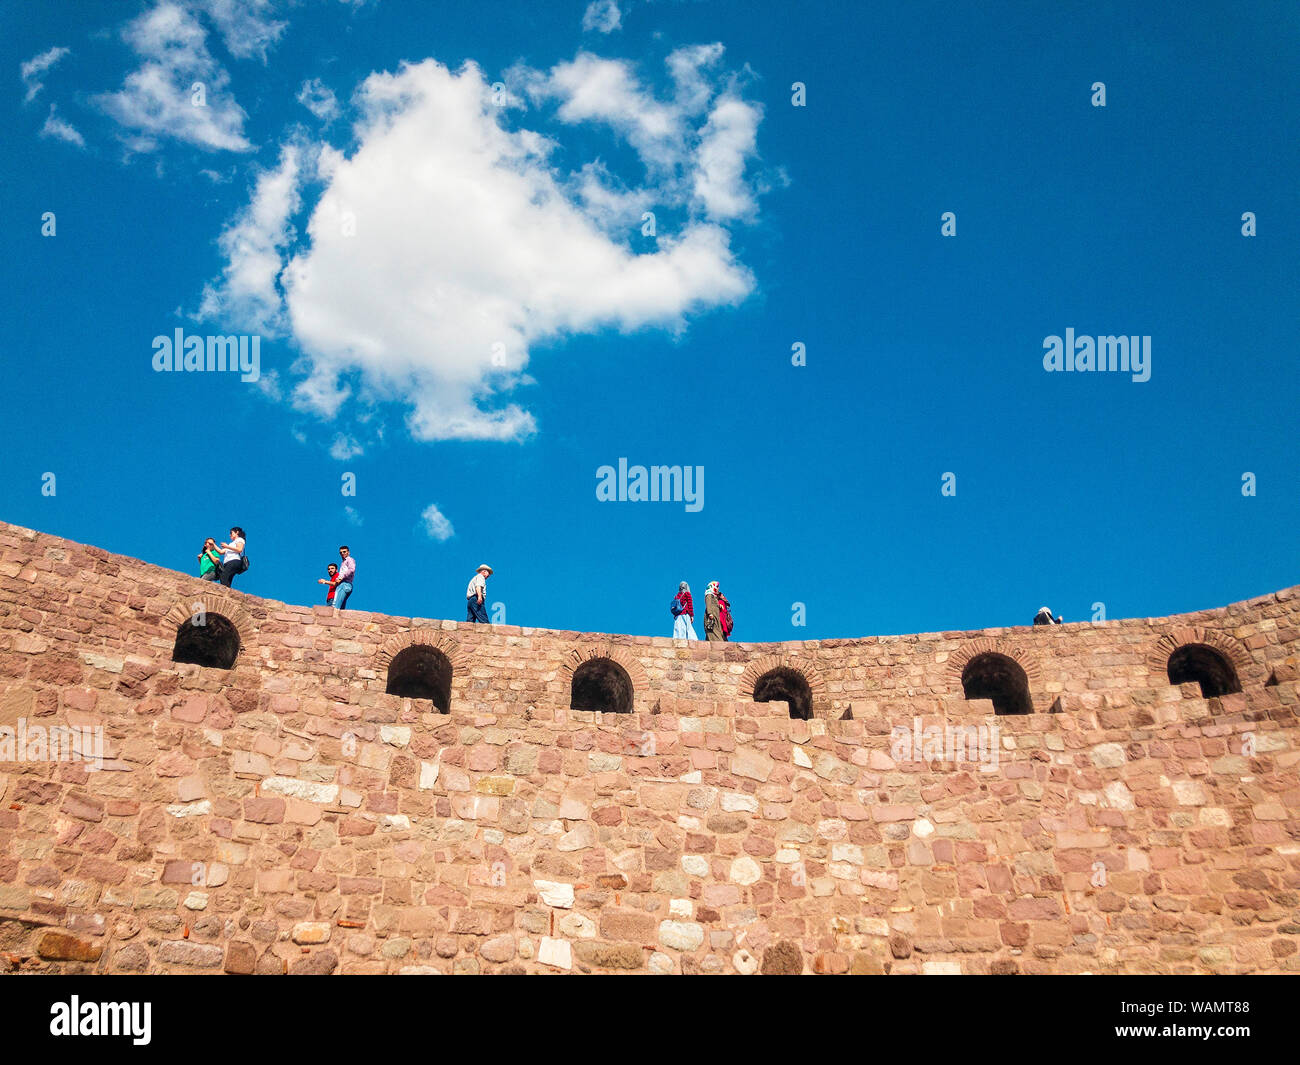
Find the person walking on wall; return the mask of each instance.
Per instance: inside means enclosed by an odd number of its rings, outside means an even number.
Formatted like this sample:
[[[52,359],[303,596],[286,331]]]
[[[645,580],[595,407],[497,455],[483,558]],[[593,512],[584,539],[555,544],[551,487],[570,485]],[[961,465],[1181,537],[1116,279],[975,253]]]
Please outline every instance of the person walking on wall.
[[[720,591],[718,581],[713,581],[708,584],[706,591],[706,611],[705,624],[707,641],[720,642],[728,641],[733,627],[733,622],[729,602]]]
[[[356,569],[356,561],[350,554],[350,548],[346,545],[341,545],[339,549],[341,564],[339,568],[338,580],[334,596],[334,606],[336,610],[346,609],[346,604],[353,590],[353,585]]]
[[[693,626],[693,604],[690,589],[687,582],[683,581],[679,585],[679,590],[672,602],[671,609],[675,619],[673,631],[673,639],[699,640]]]
[[[215,539],[210,537],[204,540],[198,559],[201,579],[209,581],[216,582],[220,579],[221,555],[218,551]]]
[[[219,545],[222,555],[220,575],[220,583],[226,587],[232,587],[234,577],[246,570],[246,538],[243,529],[237,526],[230,529],[230,541]]]
[[[493,574],[492,568],[486,564],[482,564],[477,569],[467,588],[467,621],[485,624],[489,622],[485,606],[486,586],[486,579]]]

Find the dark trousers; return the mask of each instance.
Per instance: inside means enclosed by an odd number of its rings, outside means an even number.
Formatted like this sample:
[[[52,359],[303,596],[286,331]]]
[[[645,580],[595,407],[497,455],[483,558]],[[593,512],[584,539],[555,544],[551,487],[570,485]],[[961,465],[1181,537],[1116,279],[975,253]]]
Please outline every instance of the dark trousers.
[[[474,597],[467,597],[467,621],[478,623],[489,623],[488,617],[485,607],[485,601],[481,603],[475,595]]]
[[[226,587],[231,587],[234,578],[237,574],[242,572],[242,563],[238,558],[227,562],[223,562],[221,569],[220,583]]]
[[[201,574],[201,579],[206,581],[217,582],[220,578],[220,572],[218,568],[214,567],[202,575]]]

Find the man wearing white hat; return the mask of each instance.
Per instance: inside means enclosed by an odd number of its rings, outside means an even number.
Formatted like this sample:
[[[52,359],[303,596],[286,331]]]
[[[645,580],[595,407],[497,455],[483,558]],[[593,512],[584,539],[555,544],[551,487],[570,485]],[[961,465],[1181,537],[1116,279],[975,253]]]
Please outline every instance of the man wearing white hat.
[[[488,623],[489,621],[485,607],[486,578],[494,572],[488,564],[481,564],[477,569],[467,588],[467,621],[478,623]]]

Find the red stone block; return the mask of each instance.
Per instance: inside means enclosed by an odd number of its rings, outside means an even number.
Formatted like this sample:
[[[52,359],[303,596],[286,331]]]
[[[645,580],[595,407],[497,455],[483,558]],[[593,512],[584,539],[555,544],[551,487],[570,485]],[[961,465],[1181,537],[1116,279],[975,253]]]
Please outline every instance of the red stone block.
[[[161,883],[168,884],[194,885],[202,882],[203,864],[185,860],[176,860],[165,863],[161,879]],[[201,874],[196,882],[196,873]]]
[[[191,696],[182,704],[173,708],[171,713],[173,718],[180,721],[196,724],[202,722],[207,714],[209,701],[207,696],[197,694]]]
[[[264,824],[278,824],[284,821],[286,805],[284,798],[274,797],[249,797],[244,800],[243,807],[243,817],[250,822]]]

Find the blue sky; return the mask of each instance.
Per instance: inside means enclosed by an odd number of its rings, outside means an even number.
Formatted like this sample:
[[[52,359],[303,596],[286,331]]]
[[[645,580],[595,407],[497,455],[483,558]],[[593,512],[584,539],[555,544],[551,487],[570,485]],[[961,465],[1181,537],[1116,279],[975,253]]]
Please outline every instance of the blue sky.
[[[360,563],[353,608],[461,619],[463,587],[481,560],[495,567],[488,594],[512,624],[667,636],[676,582],[719,580],[735,606],[738,640],[782,640],[1024,625],[1044,603],[1069,619],[1159,615],[1225,604],[1298,583],[1297,308],[1300,18],[1294,5],[1262,3],[1134,14],[1127,4],[818,6],[654,2],[440,5],[401,1],[4,3],[5,126],[5,460],[0,469],[3,519],[187,571],[204,536],[244,525],[253,566],[236,587],[293,603],[320,602],[316,578],[346,541]],[[1151,375],[1046,372],[1043,340],[1064,333],[1151,336]],[[260,376],[155,372],[153,339],[184,334],[260,336]],[[598,501],[597,470],[627,463],[704,467],[704,503]]]

